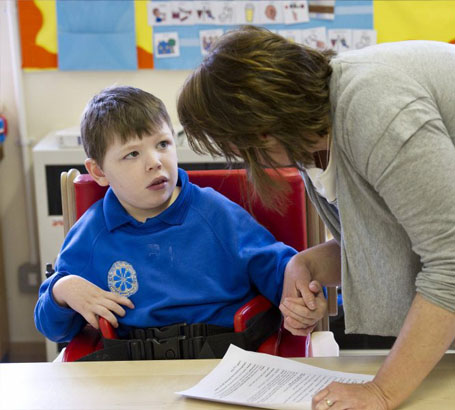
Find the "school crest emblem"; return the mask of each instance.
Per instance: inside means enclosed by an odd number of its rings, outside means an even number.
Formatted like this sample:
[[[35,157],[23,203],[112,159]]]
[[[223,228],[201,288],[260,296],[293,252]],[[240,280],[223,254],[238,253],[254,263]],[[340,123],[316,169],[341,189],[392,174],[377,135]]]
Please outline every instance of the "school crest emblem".
[[[128,297],[136,293],[138,289],[138,284],[136,271],[131,264],[125,261],[116,261],[111,267],[108,273],[108,283],[109,289],[113,292],[118,294],[122,296]]]

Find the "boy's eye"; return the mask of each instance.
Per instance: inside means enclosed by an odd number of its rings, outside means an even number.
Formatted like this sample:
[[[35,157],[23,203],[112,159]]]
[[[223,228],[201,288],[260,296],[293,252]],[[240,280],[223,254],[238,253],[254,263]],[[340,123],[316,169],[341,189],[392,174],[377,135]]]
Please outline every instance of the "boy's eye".
[[[137,151],[132,151],[132,152],[128,154],[124,157],[125,159],[134,158],[138,156],[139,154],[139,152]]]
[[[160,146],[158,147],[164,149],[166,148],[170,145],[169,141],[164,140],[164,141],[159,142],[158,146]]]

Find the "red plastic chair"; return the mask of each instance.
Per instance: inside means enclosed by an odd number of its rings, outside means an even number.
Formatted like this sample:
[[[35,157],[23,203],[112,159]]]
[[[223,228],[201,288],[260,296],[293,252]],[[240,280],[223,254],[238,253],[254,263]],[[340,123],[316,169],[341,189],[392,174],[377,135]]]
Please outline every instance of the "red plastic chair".
[[[286,179],[291,187],[288,207],[283,214],[265,208],[259,200],[253,200],[251,204],[251,210],[256,220],[268,229],[277,239],[299,250],[305,249],[307,244],[305,203],[305,191],[303,181],[297,170],[292,168],[280,170],[282,177]],[[62,173],[62,203],[65,231],[95,202],[103,197],[107,189],[98,185],[88,174],[80,174],[75,170],[71,170],[67,173]],[[247,179],[245,170],[193,170],[188,172],[190,181],[202,187],[211,187],[246,209],[250,210],[247,194]],[[310,338],[299,336],[294,336],[282,327],[277,333],[273,335],[261,345],[257,351],[285,357],[302,357],[309,356],[310,348]],[[88,325],[67,346],[63,356],[63,361],[73,361],[102,348],[100,332]],[[271,303],[263,296],[258,296],[239,309],[236,313],[234,319],[234,331],[239,332],[245,330],[248,320],[271,307]],[[106,320],[100,317],[99,321],[101,334],[106,338],[117,338],[115,331]]]

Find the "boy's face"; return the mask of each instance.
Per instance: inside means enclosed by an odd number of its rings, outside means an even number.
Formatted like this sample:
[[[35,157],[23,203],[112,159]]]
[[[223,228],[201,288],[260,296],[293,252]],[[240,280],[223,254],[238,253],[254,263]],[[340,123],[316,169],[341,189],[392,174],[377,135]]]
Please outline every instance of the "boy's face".
[[[123,144],[118,139],[107,149],[104,160],[100,178],[95,178],[100,185],[110,185],[120,202],[130,215],[140,221],[144,221],[148,218],[156,216],[170,206],[178,196],[180,188],[176,187],[178,175],[176,147],[172,133],[168,125],[164,123],[161,130],[151,135],[132,139]],[[94,172],[89,171],[93,177]]]

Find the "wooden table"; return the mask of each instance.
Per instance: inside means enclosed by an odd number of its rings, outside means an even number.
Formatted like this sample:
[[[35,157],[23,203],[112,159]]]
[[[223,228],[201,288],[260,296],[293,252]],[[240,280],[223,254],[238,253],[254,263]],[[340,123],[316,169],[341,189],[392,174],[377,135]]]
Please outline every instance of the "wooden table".
[[[28,409],[66,410],[167,409],[237,409],[242,407],[218,403],[184,398],[174,393],[191,387],[216,366],[218,360],[178,360],[172,361],[102,362],[80,363],[42,363],[0,364],[0,410]],[[442,410],[455,410],[455,354],[447,354],[415,393],[399,409]],[[297,359],[303,362],[329,369],[347,372],[374,374],[384,360],[384,356],[354,356],[350,357]]]

